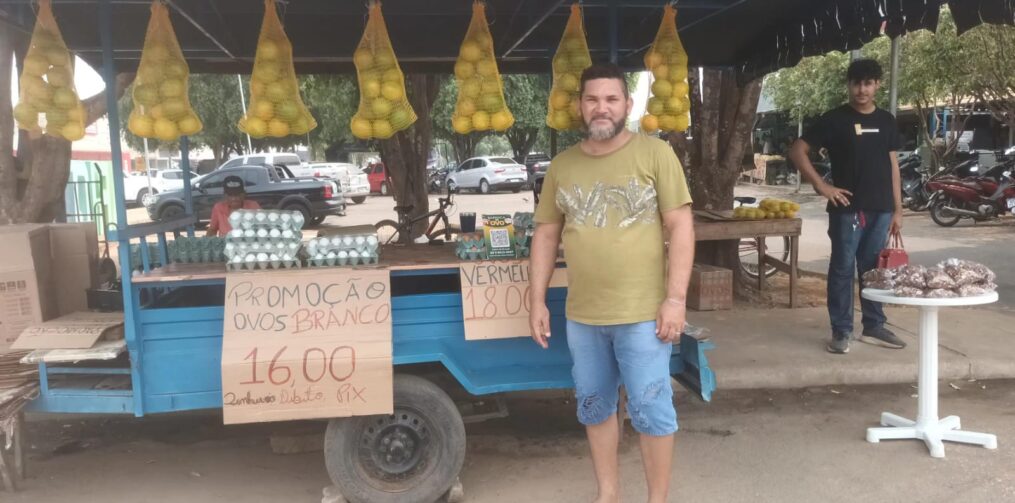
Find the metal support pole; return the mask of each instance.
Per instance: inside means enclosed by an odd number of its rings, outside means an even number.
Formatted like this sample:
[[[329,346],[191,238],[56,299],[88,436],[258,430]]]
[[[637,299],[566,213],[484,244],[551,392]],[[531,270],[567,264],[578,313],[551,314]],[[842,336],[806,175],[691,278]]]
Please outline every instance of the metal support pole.
[[[111,0],[100,0],[98,13],[99,17],[99,28],[102,51],[102,77],[104,81],[110,138],[110,146],[117,226],[118,231],[128,228],[122,165],[121,138],[117,99],[112,37],[113,32]],[[129,238],[119,238],[117,251],[120,265],[124,311],[125,338],[131,365],[133,409],[134,414],[139,417],[144,414],[143,389],[140,373],[142,355],[137,340],[135,321],[136,307],[135,293],[131,280],[132,270]]]
[[[890,111],[893,116],[897,116],[898,104],[899,66],[900,58],[900,37],[897,36],[891,40],[890,53],[890,72],[889,95],[889,107]]]
[[[609,54],[609,61],[615,65],[618,61],[618,28],[619,22],[618,15],[619,7],[618,9],[619,0],[608,0],[608,32]]]
[[[183,178],[185,211],[187,215],[194,215],[192,195],[191,176],[189,161],[189,137],[181,135],[180,139],[181,167]],[[194,237],[194,226],[192,224],[187,226],[187,233],[188,237]]]

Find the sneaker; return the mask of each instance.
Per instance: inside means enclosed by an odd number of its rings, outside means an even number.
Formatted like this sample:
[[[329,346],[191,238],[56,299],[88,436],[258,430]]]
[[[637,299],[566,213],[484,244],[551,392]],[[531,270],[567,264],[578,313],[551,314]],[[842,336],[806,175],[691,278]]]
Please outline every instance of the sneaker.
[[[865,342],[871,342],[895,349],[901,349],[906,347],[906,342],[901,339],[888,329],[883,326],[880,327],[863,329],[862,337],[864,337],[876,340],[876,341],[865,340]]]
[[[834,354],[845,354],[849,352],[849,347],[850,335],[845,333],[833,333],[832,339],[826,346],[827,351]]]

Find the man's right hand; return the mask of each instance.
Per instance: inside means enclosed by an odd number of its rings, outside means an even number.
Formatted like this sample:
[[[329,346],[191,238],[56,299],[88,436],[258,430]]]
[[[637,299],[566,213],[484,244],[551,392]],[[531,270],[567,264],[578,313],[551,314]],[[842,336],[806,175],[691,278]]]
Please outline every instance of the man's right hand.
[[[823,181],[821,184],[815,186],[815,191],[819,194],[824,197],[834,206],[838,206],[845,207],[849,206],[850,202],[849,198],[853,196],[851,192],[834,186]]]
[[[550,336],[550,313],[544,302],[533,302],[529,317],[530,331],[533,340],[544,349],[548,349],[548,340]]]

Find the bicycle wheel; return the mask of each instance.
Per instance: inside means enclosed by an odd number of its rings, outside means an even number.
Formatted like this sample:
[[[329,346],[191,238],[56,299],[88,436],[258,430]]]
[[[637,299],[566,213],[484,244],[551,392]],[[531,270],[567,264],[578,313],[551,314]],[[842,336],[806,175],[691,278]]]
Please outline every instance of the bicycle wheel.
[[[393,220],[388,219],[377,222],[375,226],[379,243],[383,245],[399,243],[401,238],[401,230],[398,225],[398,223]]]
[[[739,243],[740,268],[743,274],[752,279],[758,279],[758,242],[756,238],[742,238]],[[768,239],[766,241],[766,253],[771,256],[784,262],[788,262],[790,254],[790,237],[784,236],[781,241]],[[774,266],[766,265],[764,269],[765,278],[773,276],[777,270]]]

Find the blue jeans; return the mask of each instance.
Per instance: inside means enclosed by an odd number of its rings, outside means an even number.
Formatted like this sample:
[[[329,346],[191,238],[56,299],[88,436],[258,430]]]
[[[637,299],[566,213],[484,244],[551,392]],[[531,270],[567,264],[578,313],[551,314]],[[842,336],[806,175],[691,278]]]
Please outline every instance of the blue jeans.
[[[624,384],[628,397],[628,410],[634,428],[640,433],[655,436],[669,435],[677,431],[676,411],[672,399],[673,394],[669,369],[672,344],[660,341],[655,334],[656,321],[610,326],[591,326],[567,320],[567,340],[574,364],[573,373],[576,388],[578,421],[585,425],[595,425],[604,422],[617,411],[620,383]]]
[[[827,304],[833,333],[851,335],[853,331],[854,279],[857,273],[861,276],[867,271],[876,268],[879,255],[886,245],[893,216],[892,212],[880,212],[863,211],[859,212],[830,212],[828,234],[831,240],[831,257],[829,266],[827,286]],[[861,298],[862,324],[865,329],[881,327],[887,321],[881,303],[873,302]]]

